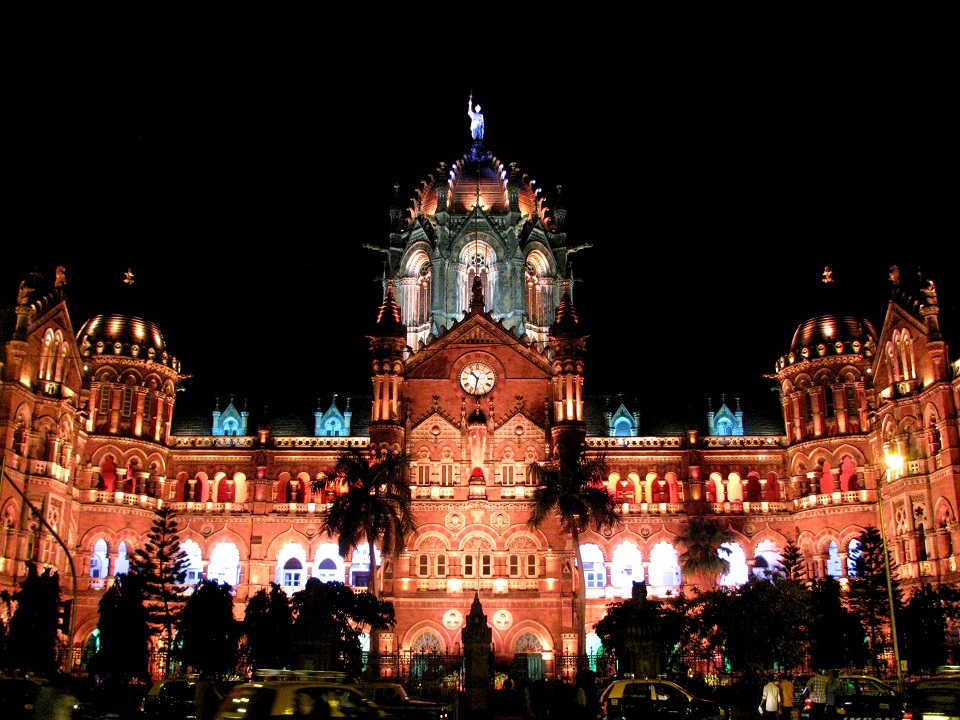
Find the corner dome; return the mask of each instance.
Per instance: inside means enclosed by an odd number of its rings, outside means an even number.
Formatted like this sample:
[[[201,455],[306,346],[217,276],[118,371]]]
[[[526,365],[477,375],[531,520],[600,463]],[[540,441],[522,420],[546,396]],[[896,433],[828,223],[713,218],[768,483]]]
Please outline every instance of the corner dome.
[[[84,355],[97,354],[122,355],[153,360],[165,364],[177,362],[168,354],[162,334],[154,324],[137,317],[116,314],[96,316],[82,324],[77,336]]]
[[[799,325],[793,337],[788,355],[782,359],[781,366],[802,360],[833,355],[861,354],[868,357],[873,355],[879,338],[878,334],[869,320],[852,315],[825,314],[810,319]]]

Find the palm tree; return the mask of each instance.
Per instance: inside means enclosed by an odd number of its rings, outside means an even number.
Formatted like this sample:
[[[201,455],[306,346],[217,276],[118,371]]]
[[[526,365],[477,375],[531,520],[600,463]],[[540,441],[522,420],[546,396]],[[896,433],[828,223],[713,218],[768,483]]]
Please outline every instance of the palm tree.
[[[734,534],[717,520],[700,516],[695,516],[690,519],[685,529],[676,539],[677,543],[683,546],[684,550],[678,558],[683,574],[693,576],[699,582],[693,583],[699,586],[706,585],[715,586],[719,577],[730,573],[730,563],[727,558],[732,551],[723,544],[736,541]]]
[[[577,626],[579,655],[584,656],[586,649],[586,608],[585,575],[581,554],[579,536],[592,524],[598,532],[619,522],[619,507],[604,485],[608,475],[606,460],[602,455],[588,457],[579,444],[568,441],[558,444],[556,461],[530,464],[528,474],[538,485],[533,497],[533,509],[527,523],[529,528],[537,530],[549,521],[558,517],[562,531],[570,533],[573,542],[578,576],[578,619]]]
[[[338,549],[341,557],[345,557],[366,541],[369,552],[370,572],[367,591],[377,600],[380,596],[376,564],[375,545],[380,543],[384,557],[390,557],[403,549],[406,539],[417,527],[411,507],[412,497],[406,471],[409,464],[409,458],[405,453],[387,454],[380,458],[368,456],[354,447],[341,453],[332,471],[347,488],[346,492],[336,497],[322,516],[321,531],[338,538]],[[378,627],[370,626],[370,652],[373,657],[379,656]],[[375,660],[367,665],[370,673],[380,673]]]
[[[407,538],[417,528],[411,507],[412,498],[406,470],[409,465],[408,455],[401,453],[371,459],[359,449],[351,448],[343,452],[337,460],[333,472],[347,487],[346,492],[336,497],[322,516],[322,531],[338,539],[338,547],[341,557],[346,557],[365,541],[368,545],[370,561],[370,578],[367,591],[379,599],[380,591],[377,578],[375,547],[379,542],[383,555],[390,556],[401,551]]]

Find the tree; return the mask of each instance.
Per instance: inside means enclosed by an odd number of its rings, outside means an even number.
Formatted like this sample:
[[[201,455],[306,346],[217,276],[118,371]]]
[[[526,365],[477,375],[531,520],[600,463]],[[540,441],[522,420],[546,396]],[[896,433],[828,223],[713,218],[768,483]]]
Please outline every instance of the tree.
[[[588,456],[580,444],[569,440],[558,442],[556,462],[532,463],[528,468],[528,475],[537,485],[533,498],[533,508],[527,524],[530,529],[539,530],[549,521],[559,520],[561,531],[571,535],[578,576],[578,611],[577,626],[579,656],[584,657],[586,646],[586,582],[580,546],[580,534],[593,525],[598,532],[611,527],[620,519],[619,507],[604,485],[608,475],[608,467],[604,455]]]
[[[91,662],[90,670],[101,677],[118,683],[141,682],[149,679],[149,655],[151,631],[148,622],[143,579],[140,575],[121,573],[116,575],[112,584],[104,593],[98,604],[99,647]]]
[[[362,670],[362,652],[360,636],[365,626],[377,630],[386,630],[395,626],[395,615],[392,603],[381,601],[370,593],[354,593],[352,589],[340,582],[322,582],[316,578],[309,578],[301,591],[294,593],[291,602],[293,613],[293,628],[292,641],[295,666],[299,669],[329,670],[342,668],[350,677],[360,677]]]
[[[918,587],[914,588],[907,600],[902,613],[898,615],[898,630],[905,637],[901,652],[912,673],[932,673],[937,666],[948,663],[949,658],[948,623],[958,619],[958,604],[960,604],[960,594],[953,586],[943,585],[935,587],[928,583],[923,583]]]
[[[692,576],[697,587],[715,588],[718,578],[730,572],[730,563],[727,558],[732,551],[723,544],[736,541],[733,532],[714,519],[701,516],[692,516],[682,533],[677,536],[676,540],[685,550],[677,557],[683,574]]]
[[[781,555],[781,561],[782,573],[787,580],[800,581],[806,581],[806,569],[802,552],[792,539],[788,541]]]
[[[243,634],[246,642],[247,660],[253,669],[273,668],[280,669],[290,667],[291,659],[290,642],[293,618],[290,599],[279,584],[271,581],[269,590],[261,588],[249,599],[242,622]]]
[[[170,670],[170,651],[174,645],[174,630],[178,616],[185,602],[183,583],[189,566],[188,554],[180,548],[176,515],[171,506],[165,505],[157,511],[151,528],[148,532],[143,547],[137,548],[130,562],[130,572],[140,575],[143,580],[148,613],[148,621],[154,634],[162,634],[167,651],[164,656],[164,675],[168,677]]]
[[[359,449],[352,448],[343,452],[337,460],[333,472],[347,487],[347,492],[336,497],[322,516],[322,531],[337,539],[340,556],[346,557],[364,541],[368,545],[370,561],[370,577],[367,590],[378,599],[380,594],[376,564],[375,544],[379,543],[384,554],[391,557],[402,549],[407,538],[416,528],[409,482],[406,472],[409,462],[407,454],[399,453],[371,459]]]
[[[59,574],[49,568],[40,573],[36,563],[27,561],[27,575],[12,596],[16,608],[9,622],[8,647],[7,661],[10,669],[51,677],[57,666],[58,615],[60,598]]]
[[[813,612],[810,628],[810,660],[813,668],[838,668],[850,665],[862,666],[866,658],[864,629],[857,617],[849,612],[842,602],[840,584],[835,578],[829,576],[811,583],[810,601]]]
[[[228,584],[220,584],[214,580],[204,579],[196,584],[179,614],[176,639],[172,652],[173,657],[182,662],[189,671],[194,671],[204,678],[226,678],[236,672],[240,634],[240,623],[234,618],[232,587]]]
[[[870,662],[875,671],[880,668],[880,659],[892,646],[892,640],[886,631],[890,625],[890,596],[888,589],[883,539],[877,527],[869,526],[857,537],[859,553],[855,557],[854,568],[848,579],[847,607],[860,619],[866,629],[871,655]],[[899,609],[901,605],[899,586],[896,576],[890,578],[895,608]]]

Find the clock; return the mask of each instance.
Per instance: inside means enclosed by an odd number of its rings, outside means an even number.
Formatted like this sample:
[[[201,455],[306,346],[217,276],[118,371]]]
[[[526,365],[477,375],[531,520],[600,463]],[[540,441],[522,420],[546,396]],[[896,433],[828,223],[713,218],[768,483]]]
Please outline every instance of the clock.
[[[462,388],[469,394],[478,396],[483,395],[491,391],[495,383],[496,379],[495,372],[489,364],[481,361],[472,361],[463,367],[460,373],[460,383]]]

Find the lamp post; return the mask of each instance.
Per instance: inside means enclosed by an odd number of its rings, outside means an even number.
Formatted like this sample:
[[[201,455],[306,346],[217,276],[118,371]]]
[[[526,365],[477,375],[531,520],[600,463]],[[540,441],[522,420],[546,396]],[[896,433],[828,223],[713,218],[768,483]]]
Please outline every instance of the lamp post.
[[[892,582],[892,574],[886,540],[886,529],[884,515],[884,505],[882,489],[883,483],[899,477],[902,470],[903,459],[899,454],[892,454],[885,448],[885,461],[887,468],[885,477],[878,482],[878,501],[880,521],[880,530],[890,614],[890,623],[894,656],[898,686],[898,690],[903,691],[903,680],[895,618],[895,606]]]

